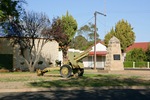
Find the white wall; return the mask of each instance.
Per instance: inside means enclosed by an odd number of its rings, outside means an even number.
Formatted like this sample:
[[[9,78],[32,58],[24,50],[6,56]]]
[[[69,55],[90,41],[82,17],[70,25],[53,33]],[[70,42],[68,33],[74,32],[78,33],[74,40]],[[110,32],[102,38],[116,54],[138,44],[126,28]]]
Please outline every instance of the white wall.
[[[55,65],[55,60],[58,60],[59,58],[59,53],[58,49],[59,47],[57,42],[55,41],[50,41],[48,42],[44,45],[40,54],[41,54],[41,56],[39,60],[39,61],[43,61],[43,64],[42,65],[38,65],[37,63],[36,68],[42,67],[43,68],[51,66],[49,64],[49,62],[50,62],[54,63],[52,64]],[[14,67],[19,68],[24,67],[28,67],[24,64],[25,65],[21,65],[21,62],[25,62],[23,56],[22,58],[19,54],[20,50],[19,52],[18,47],[17,45],[14,50]],[[35,39],[35,44],[37,44],[38,38],[36,41]]]
[[[107,51],[107,50],[106,46],[102,45],[104,44],[98,43],[96,46],[96,51]],[[94,51],[94,46],[93,46],[91,51]]]

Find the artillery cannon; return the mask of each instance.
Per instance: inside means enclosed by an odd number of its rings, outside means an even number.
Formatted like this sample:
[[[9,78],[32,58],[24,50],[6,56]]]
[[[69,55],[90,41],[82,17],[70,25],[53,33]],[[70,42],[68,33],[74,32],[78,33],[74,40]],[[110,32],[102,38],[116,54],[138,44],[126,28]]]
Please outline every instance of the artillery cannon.
[[[74,77],[75,76],[83,76],[84,70],[84,68],[82,60],[85,56],[86,57],[91,49],[89,49],[81,53],[68,52],[68,58],[69,60],[65,62],[64,62],[62,66],[60,66],[60,75],[65,78],[67,78],[71,76],[73,72]],[[47,72],[51,69],[46,68],[43,70],[37,70],[37,74],[38,76],[43,75],[45,75],[43,74]]]

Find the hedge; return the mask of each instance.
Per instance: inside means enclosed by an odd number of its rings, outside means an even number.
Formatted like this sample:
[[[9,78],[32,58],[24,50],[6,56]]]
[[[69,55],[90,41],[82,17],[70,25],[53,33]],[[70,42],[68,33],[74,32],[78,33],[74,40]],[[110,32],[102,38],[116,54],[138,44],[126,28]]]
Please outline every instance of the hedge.
[[[145,61],[141,62],[135,62],[135,67],[141,68],[142,67],[148,67],[147,64],[149,62],[143,62]],[[133,68],[133,62],[131,61],[125,61],[124,63],[124,67]]]

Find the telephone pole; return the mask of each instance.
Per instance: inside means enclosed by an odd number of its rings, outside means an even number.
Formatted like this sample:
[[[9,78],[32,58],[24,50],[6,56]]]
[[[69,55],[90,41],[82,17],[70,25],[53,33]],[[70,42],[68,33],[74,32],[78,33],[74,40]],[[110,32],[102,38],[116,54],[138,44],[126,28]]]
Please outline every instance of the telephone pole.
[[[107,16],[105,14],[95,11],[94,15],[95,19],[95,26],[94,30],[95,28],[94,35],[94,70],[96,70],[96,60],[97,62],[96,53],[96,44],[97,40],[96,42],[97,36],[97,31],[96,27],[97,29],[96,24],[96,15],[99,14],[105,16]]]

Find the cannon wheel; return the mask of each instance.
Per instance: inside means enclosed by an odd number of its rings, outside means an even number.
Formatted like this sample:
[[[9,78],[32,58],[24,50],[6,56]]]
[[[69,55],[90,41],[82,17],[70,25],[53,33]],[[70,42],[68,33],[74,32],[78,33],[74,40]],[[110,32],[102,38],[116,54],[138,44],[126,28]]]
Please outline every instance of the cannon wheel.
[[[60,73],[62,77],[67,78],[71,76],[72,70],[71,66],[69,65],[63,65],[60,69]]]

